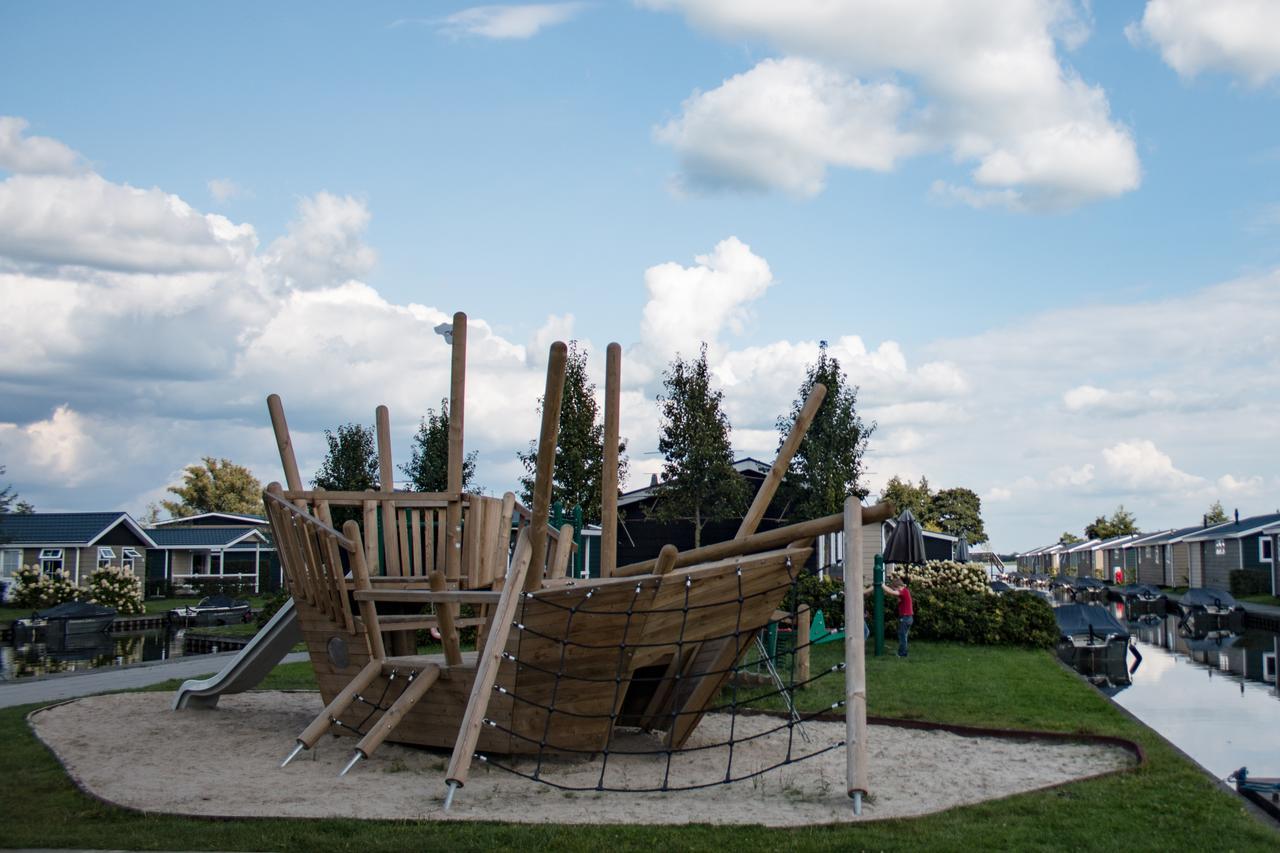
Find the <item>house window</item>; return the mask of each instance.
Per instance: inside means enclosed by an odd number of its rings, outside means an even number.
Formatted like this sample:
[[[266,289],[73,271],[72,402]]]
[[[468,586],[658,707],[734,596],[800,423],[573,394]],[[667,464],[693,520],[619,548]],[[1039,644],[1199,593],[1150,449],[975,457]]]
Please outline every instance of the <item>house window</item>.
[[[100,569],[109,568],[114,561],[115,557],[114,550],[110,547],[99,547],[97,550],[97,567]]]
[[[141,559],[140,553],[134,549],[126,547],[122,553],[122,566],[132,572],[135,568],[137,560]]]
[[[40,565],[42,573],[50,575],[63,569],[63,549],[59,548],[46,548],[40,550]]]
[[[22,549],[5,549],[0,552],[0,577],[15,577],[18,571],[21,567],[22,555]]]
[[[1260,538],[1259,543],[1259,553],[1260,561],[1265,562],[1273,562],[1273,547],[1271,538],[1265,536]]]
[[[1218,556],[1224,556],[1226,552],[1225,544],[1225,540],[1220,539],[1215,541],[1215,554]]]

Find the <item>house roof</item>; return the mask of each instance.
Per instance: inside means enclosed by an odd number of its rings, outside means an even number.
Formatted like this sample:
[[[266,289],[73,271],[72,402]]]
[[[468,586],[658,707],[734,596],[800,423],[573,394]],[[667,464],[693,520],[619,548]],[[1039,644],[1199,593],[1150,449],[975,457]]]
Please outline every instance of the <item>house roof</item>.
[[[754,473],[766,476],[771,469],[770,465],[750,457],[735,460],[732,464],[735,470],[743,474]],[[650,485],[643,488],[624,493],[618,497],[618,506],[623,506],[638,502],[654,495],[654,486]]]
[[[1121,547],[1126,549],[1131,547],[1152,545],[1155,540],[1159,539],[1174,531],[1170,530],[1165,530],[1146,534],[1140,534],[1135,538],[1126,543]]]
[[[1230,521],[1211,527],[1203,529],[1201,533],[1186,536],[1184,541],[1198,541],[1233,538],[1238,538],[1262,532],[1264,528],[1280,523],[1280,512],[1265,515],[1255,516],[1235,521]]]
[[[1104,539],[1097,543],[1097,547],[1104,549],[1123,546],[1123,544],[1144,535],[1140,533],[1134,533],[1132,534],[1124,534],[1117,536]]]
[[[171,526],[267,526],[268,520],[264,517],[255,515],[218,512],[207,512],[194,515],[170,519],[154,523],[150,529]]]
[[[181,527],[153,528],[150,532],[158,548],[167,550],[180,549],[218,549],[227,548],[245,542],[259,541],[264,543],[268,540],[254,528],[198,526],[200,527]]]
[[[113,512],[0,514],[0,540],[12,545],[86,547],[91,546],[109,531],[122,524],[149,546],[154,546],[154,540],[126,512]]]
[[[1095,539],[1090,539],[1065,549],[1065,553],[1070,553],[1093,550],[1101,544],[1101,540]]]

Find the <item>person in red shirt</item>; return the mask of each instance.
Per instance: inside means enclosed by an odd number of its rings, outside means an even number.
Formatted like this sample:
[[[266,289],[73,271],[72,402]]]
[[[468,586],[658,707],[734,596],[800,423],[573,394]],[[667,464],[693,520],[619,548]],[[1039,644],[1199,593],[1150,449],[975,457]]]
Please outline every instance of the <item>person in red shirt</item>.
[[[908,657],[908,636],[910,628],[914,620],[914,609],[910,590],[901,579],[893,578],[885,590],[885,594],[898,598],[898,633],[899,645],[897,653],[900,657]]]

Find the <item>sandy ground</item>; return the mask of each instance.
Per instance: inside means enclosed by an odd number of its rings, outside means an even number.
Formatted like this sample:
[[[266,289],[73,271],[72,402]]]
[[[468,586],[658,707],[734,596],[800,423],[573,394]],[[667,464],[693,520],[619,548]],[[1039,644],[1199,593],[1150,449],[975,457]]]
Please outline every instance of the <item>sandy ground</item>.
[[[283,769],[277,766],[321,706],[317,693],[256,692],[223,697],[217,710],[172,712],[168,693],[131,693],[83,698],[33,714],[31,724],[81,786],[101,798],[133,809],[196,815],[450,819],[553,823],[683,823],[805,825],[855,820],[845,789],[845,752],[839,748],[737,783],[698,790],[654,793],[568,792],[524,779],[478,762],[450,812],[442,811],[446,755],[387,744],[343,779],[336,776],[353,752],[353,738],[327,738]],[[1114,746],[966,737],[944,732],[872,726],[868,733],[870,794],[861,820],[919,815],[1048,786],[1132,765],[1131,754]],[[729,749],[719,747],[680,754],[672,760],[670,785],[692,785],[724,778]],[[634,788],[660,786],[665,766],[663,757],[610,755],[604,784]],[[733,776],[751,774],[785,758],[788,731],[734,745]],[[563,785],[594,788],[601,774],[599,756],[581,760],[547,760],[542,774]],[[809,722],[810,745],[796,735],[791,746],[796,757],[841,741],[844,724]],[[724,742],[732,721],[728,715],[711,715],[697,729],[690,745]],[[777,727],[777,717],[738,717],[735,737]],[[652,736],[635,733],[614,742],[617,749],[653,746]],[[518,767],[532,773],[533,759],[518,759]]]

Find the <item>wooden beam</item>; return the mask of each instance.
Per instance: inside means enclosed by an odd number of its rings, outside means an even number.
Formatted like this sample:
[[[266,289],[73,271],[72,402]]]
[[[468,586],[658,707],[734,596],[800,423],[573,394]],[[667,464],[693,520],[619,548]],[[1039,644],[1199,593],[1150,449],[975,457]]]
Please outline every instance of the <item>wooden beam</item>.
[[[537,455],[531,526],[532,563],[524,580],[525,588],[531,591],[537,589],[541,584],[546,565],[547,533],[550,511],[550,501],[566,368],[567,346],[558,340],[550,346],[543,404],[542,421]]]
[[[268,408],[281,460],[285,473],[286,486],[291,490],[303,488],[294,451],[283,408],[281,398],[275,394],[270,394],[267,399]]]
[[[787,437],[779,451],[771,469],[757,493],[734,539],[742,540],[755,533],[784,476],[789,468],[790,463],[827,393],[826,385],[815,383]]]
[[[492,604],[500,601],[501,593],[488,591],[456,591],[448,590],[440,592],[432,590],[410,589],[359,589],[352,594],[356,601],[386,602],[420,604],[433,604],[445,602],[457,604]]]
[[[379,405],[376,409],[376,432],[380,487],[384,492],[393,492],[394,470],[391,449],[391,440],[388,408],[384,405]],[[393,500],[383,500],[381,506],[383,555],[385,563],[385,573],[389,576],[397,576],[401,575],[398,529],[395,506]]]
[[[869,792],[867,770],[866,729],[866,686],[863,581],[863,526],[866,515],[857,497],[846,498],[844,518],[845,554],[844,566],[845,608],[845,660],[846,774],[848,795],[855,800],[855,812],[860,814],[861,798]]]
[[[462,661],[461,653],[457,631],[454,623],[456,616],[455,609],[457,605],[447,601],[441,601],[436,603],[435,607],[446,660],[450,666],[459,666]],[[430,583],[433,592],[440,593],[445,592],[447,582],[442,572],[436,571],[431,574]]]
[[[464,440],[465,380],[467,340],[467,314],[457,311],[453,316],[451,366],[450,409],[448,445],[447,489],[452,494],[461,494],[464,456]],[[449,503],[446,509],[446,576],[449,582],[456,584],[460,578],[462,557],[462,509],[460,501],[454,500]]]
[[[552,563],[547,574],[547,579],[557,579],[566,577],[574,548],[573,535],[574,530],[572,524],[565,524],[559,529]]]
[[[620,412],[621,346],[614,341],[608,345],[606,353],[606,369],[602,484],[600,576],[604,578],[612,577],[617,567],[617,515]]]
[[[795,541],[807,539],[843,529],[844,515],[838,513],[821,518],[751,535],[744,539],[736,539],[682,552],[677,557],[674,568],[682,568],[700,563],[714,561],[744,554],[781,548]],[[862,517],[865,523],[883,522],[894,515],[894,509],[891,503],[883,502],[863,509]],[[614,576],[633,576],[653,573],[657,564],[656,559],[632,564],[618,569]]]
[[[494,686],[517,607],[523,595],[525,576],[529,571],[533,556],[531,537],[527,530],[521,533],[510,569],[506,578],[501,600],[495,607],[483,653],[479,655],[476,673],[446,776],[451,796],[453,788],[465,786],[475,749],[490,699],[495,693]]]

